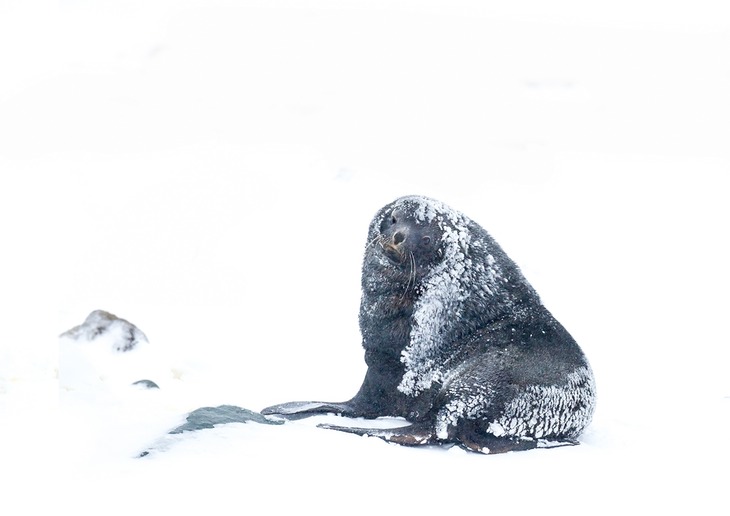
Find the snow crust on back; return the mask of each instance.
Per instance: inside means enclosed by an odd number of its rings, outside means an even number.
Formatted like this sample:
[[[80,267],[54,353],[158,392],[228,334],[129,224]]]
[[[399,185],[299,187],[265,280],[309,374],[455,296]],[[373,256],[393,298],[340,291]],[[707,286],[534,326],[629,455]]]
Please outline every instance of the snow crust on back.
[[[422,294],[415,303],[409,344],[402,352],[401,360],[406,369],[398,389],[405,394],[414,396],[443,380],[444,362],[448,357],[449,342],[458,336],[453,333],[455,329],[469,327],[468,318],[473,315],[473,310],[466,310],[467,305],[504,307],[505,301],[509,304],[509,296],[502,295],[507,279],[500,263],[490,252],[503,254],[486,232],[464,215],[439,201],[425,197],[411,196],[399,200],[405,205],[413,205],[413,213],[417,220],[430,224],[435,221],[443,233],[442,242],[444,253],[443,260],[426,275],[422,282]],[[470,300],[474,295],[480,298]]]
[[[595,386],[592,372],[589,367],[582,367],[567,375],[565,385],[535,385],[527,386],[524,392],[507,404],[501,417],[490,424],[489,431],[497,436],[523,437],[527,436],[539,438],[557,436],[577,437],[591,421],[595,404]],[[573,411],[570,407],[579,407]]]
[[[499,418],[489,423],[488,432],[497,437],[533,438],[570,437],[577,437],[591,421],[595,406],[595,385],[592,372],[589,367],[580,367],[567,375],[565,382],[557,385],[526,385],[524,392],[506,404]],[[455,427],[461,419],[481,419],[489,410],[495,392],[489,386],[476,383],[460,382],[450,388],[451,399],[438,413],[436,421],[436,435],[441,439],[447,440],[450,427]]]

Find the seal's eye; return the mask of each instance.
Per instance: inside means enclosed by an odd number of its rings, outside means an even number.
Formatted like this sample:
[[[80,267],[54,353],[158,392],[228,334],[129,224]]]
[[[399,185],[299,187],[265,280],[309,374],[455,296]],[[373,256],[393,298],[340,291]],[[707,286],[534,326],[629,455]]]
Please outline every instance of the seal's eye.
[[[423,236],[422,240],[422,244],[425,246],[429,246],[431,242],[431,237],[429,236]]]
[[[392,225],[395,225],[397,223],[397,219],[396,219],[395,215],[392,215],[390,221]]]

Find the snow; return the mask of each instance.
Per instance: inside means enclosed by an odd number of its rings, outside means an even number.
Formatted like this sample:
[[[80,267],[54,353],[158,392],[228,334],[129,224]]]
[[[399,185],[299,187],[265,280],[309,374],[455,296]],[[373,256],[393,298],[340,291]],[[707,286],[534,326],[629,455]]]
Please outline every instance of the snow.
[[[724,471],[729,459],[730,387],[726,294],[729,284],[727,246],[730,88],[730,22],[723,2],[612,2],[601,7],[575,2],[370,1],[143,1],[65,0],[58,2],[4,2],[0,8],[0,233],[3,239],[0,365],[0,506],[6,514],[39,514],[68,509],[78,514],[187,514],[259,509],[321,513],[479,510],[570,514],[663,511],[722,514],[727,508]],[[252,409],[290,400],[346,400],[355,393],[365,372],[357,324],[361,259],[370,219],[379,208],[399,196],[424,194],[454,207],[484,227],[520,267],[546,305],[580,343],[597,375],[597,410],[580,446],[491,456],[434,448],[409,448],[314,427],[317,422],[339,423],[331,416],[274,426],[236,423],[197,433],[165,437],[193,408],[230,404]],[[154,352],[160,389],[126,388],[114,361],[100,378],[101,363],[57,338],[96,309],[108,310],[140,327]],[[165,448],[141,459],[135,456],[162,439]]]

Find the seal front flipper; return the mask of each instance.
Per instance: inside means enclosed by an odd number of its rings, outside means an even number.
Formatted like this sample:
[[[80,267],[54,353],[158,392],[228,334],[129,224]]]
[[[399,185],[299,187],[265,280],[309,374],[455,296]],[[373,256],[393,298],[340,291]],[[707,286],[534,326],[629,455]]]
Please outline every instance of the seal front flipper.
[[[357,416],[351,404],[345,403],[311,402],[289,402],[268,407],[262,410],[260,413],[266,416],[279,416],[283,418],[292,420],[305,418],[317,415],[334,414],[352,417]]]
[[[377,437],[386,441],[404,445],[412,446],[434,444],[439,442],[430,424],[415,424],[387,429],[349,427],[336,425],[322,424],[318,425],[319,428],[334,430],[364,436],[368,436]]]

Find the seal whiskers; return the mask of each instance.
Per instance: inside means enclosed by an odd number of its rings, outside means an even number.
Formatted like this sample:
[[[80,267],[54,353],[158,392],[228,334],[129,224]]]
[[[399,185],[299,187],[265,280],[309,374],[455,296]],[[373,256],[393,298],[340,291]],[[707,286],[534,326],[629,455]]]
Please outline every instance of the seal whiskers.
[[[412,251],[408,250],[409,264],[409,268],[408,279],[401,297],[401,300],[405,299],[408,294],[411,287],[415,287],[416,275],[416,265],[415,258]]]

